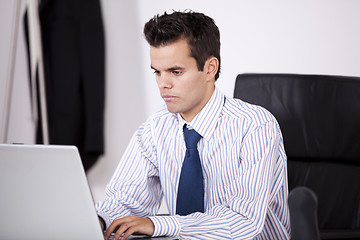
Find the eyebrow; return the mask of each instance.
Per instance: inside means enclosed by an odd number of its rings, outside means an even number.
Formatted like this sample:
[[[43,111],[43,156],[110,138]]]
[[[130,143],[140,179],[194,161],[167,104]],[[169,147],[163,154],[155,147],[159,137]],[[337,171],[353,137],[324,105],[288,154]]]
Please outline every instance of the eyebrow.
[[[182,70],[185,68],[183,67],[178,66],[175,66],[171,67],[165,70],[167,71]],[[156,67],[151,66],[150,65],[151,69],[152,69],[156,71],[160,71],[155,68]]]

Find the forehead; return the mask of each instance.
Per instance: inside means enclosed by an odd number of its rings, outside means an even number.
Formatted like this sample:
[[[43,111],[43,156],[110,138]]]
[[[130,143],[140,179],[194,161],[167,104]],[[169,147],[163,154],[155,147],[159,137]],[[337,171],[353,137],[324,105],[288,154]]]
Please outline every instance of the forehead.
[[[151,46],[150,49],[151,66],[157,69],[165,67],[171,67],[171,65],[187,65],[196,60],[190,55],[190,49],[186,40],[181,39],[170,44],[162,46],[156,47]]]

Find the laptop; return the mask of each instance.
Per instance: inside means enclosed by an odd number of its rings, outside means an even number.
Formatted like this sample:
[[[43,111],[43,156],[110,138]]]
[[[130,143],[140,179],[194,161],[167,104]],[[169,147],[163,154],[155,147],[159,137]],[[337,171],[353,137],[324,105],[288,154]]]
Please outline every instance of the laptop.
[[[97,240],[104,239],[94,205],[91,193],[77,148],[73,146],[35,145],[0,144],[0,239],[92,239]]]

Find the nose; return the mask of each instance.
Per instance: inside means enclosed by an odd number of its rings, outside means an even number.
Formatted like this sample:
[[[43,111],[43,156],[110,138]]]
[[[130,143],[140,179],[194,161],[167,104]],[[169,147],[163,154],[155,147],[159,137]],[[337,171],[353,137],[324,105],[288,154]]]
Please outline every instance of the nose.
[[[171,88],[172,86],[172,81],[169,75],[165,73],[163,73],[157,76],[157,82],[159,89],[166,88]]]

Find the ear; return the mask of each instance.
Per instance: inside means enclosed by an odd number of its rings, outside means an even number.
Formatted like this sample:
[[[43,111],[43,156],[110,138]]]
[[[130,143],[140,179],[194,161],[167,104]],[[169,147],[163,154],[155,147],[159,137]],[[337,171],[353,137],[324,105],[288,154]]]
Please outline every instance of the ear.
[[[215,57],[210,57],[205,63],[205,70],[208,77],[208,79],[215,79],[215,76],[218,70],[219,64],[219,62],[217,58]]]

